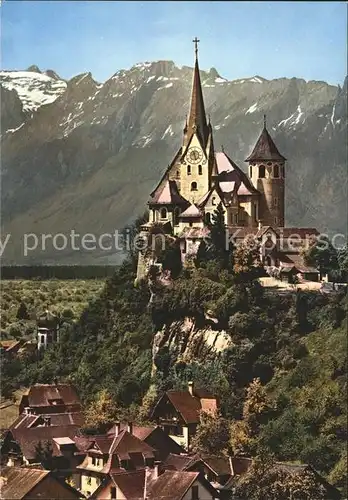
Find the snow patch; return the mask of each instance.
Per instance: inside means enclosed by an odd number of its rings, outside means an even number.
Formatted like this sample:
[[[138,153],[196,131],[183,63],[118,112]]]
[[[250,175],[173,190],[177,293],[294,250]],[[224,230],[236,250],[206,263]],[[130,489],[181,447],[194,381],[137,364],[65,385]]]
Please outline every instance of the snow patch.
[[[166,85],[159,88],[156,90],[161,90],[167,88],[173,87],[173,83],[172,82],[167,84]]]
[[[297,110],[291,115],[287,118],[278,123],[278,127],[283,125],[284,126],[290,125],[290,128],[295,126],[299,123],[301,118],[304,113],[301,109],[301,105],[298,105]],[[305,119],[301,122],[304,123]]]
[[[254,103],[253,105],[249,107],[249,108],[246,112],[245,114],[250,114],[256,111],[257,109],[257,104],[259,103]]]
[[[168,136],[173,136],[174,134],[173,130],[172,129],[172,125],[170,124],[167,128],[162,136],[161,140],[162,138],[163,140],[166,136],[170,135]]]
[[[24,122],[16,128],[12,129],[9,129],[5,132],[8,133],[13,133],[17,131],[22,128],[25,122]]]
[[[57,98],[65,92],[67,85],[64,81],[54,79],[44,74],[24,71],[0,71],[0,83],[7,89],[16,91],[22,103],[24,111],[34,111],[44,105],[53,103]]]
[[[218,78],[215,79],[215,82],[218,83],[225,83],[227,80],[223,78],[218,77]]]

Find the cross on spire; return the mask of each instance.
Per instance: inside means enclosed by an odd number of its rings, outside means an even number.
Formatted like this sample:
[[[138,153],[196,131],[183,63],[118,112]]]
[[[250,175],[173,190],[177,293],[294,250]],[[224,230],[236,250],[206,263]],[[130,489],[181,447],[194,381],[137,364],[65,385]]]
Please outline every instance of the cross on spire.
[[[198,43],[201,41],[196,37],[192,40],[195,45],[195,55],[197,59],[198,51]]]
[[[263,115],[264,128],[266,128],[266,114]]]

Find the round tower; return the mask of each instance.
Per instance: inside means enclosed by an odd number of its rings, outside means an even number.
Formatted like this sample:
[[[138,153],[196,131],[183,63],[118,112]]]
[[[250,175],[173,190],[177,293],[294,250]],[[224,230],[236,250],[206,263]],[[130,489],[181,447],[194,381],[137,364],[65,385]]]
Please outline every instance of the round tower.
[[[258,219],[263,226],[284,227],[285,219],[285,164],[286,158],[280,154],[276,146],[266,128],[266,120],[264,116],[264,127],[251,155],[245,161],[249,163],[249,176],[254,186],[260,193],[260,198],[258,212]]]

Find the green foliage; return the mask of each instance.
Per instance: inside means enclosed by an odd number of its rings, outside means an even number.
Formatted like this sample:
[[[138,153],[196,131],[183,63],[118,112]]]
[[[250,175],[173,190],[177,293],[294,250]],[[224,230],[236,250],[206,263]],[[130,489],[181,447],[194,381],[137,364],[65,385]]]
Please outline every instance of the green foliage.
[[[212,412],[208,412],[200,411],[200,423],[198,424],[197,431],[192,440],[191,447],[196,452],[217,455],[225,453],[227,451],[229,443],[229,437],[228,422],[218,411]]]

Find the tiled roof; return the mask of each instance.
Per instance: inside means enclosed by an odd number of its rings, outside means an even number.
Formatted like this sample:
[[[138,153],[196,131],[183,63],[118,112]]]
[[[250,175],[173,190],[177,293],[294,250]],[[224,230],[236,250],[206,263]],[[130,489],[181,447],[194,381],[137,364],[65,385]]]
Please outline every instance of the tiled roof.
[[[173,180],[168,180],[162,185],[161,185],[153,192],[149,201],[149,204],[162,204],[166,205],[167,204],[183,205],[185,206],[189,204],[189,203],[185,198],[180,195],[176,182]]]
[[[163,398],[167,398],[186,423],[199,423],[199,412],[203,409],[200,395],[197,390],[194,392],[195,396],[192,396],[189,391],[180,391],[168,390],[162,397],[157,404],[153,412],[153,415]],[[217,402],[214,396],[205,391],[200,393],[204,395],[204,403],[205,409],[217,408]],[[208,408],[208,401],[211,400],[210,408]]]
[[[201,228],[187,227],[185,227],[178,237],[181,238],[188,238],[195,239],[207,237],[210,233],[209,228],[205,226]]]
[[[53,452],[53,456],[60,456],[61,454],[58,446],[53,442],[53,438],[66,437],[73,439],[78,432],[79,426],[70,425],[66,426],[46,426],[30,428],[19,428],[9,431],[19,445],[24,456],[29,460],[35,459],[36,455],[36,448],[40,442],[43,444],[47,442],[51,443]]]
[[[193,456],[185,455],[169,454],[165,461],[164,462],[164,466],[166,470],[174,470],[178,471],[187,470],[188,466],[189,468],[192,464],[197,462],[197,456],[195,455]]]
[[[145,476],[146,472],[144,468],[143,470],[132,471],[128,471],[117,473],[109,473],[112,480],[120,489],[127,500],[142,500],[144,496]]]
[[[57,400],[61,399],[64,405],[77,405],[81,406],[81,402],[78,396],[75,388],[70,384],[36,384],[30,387],[29,392],[27,396],[27,402],[26,406],[33,407],[37,407],[52,406],[49,400]]]
[[[82,412],[69,412],[65,413],[59,413],[41,414],[37,415],[33,414],[27,414],[23,413],[17,417],[17,419],[11,424],[10,429],[23,428],[32,428],[44,424],[44,419],[49,417],[51,426],[61,426],[70,425],[81,426],[84,424],[85,420],[84,416]]]
[[[282,253],[280,251],[278,256],[280,261],[280,265],[282,266],[284,271],[288,268],[296,267],[297,270],[301,272],[314,273],[318,273],[318,271],[315,267],[307,266],[304,262],[303,258],[300,254]]]
[[[232,184],[233,182],[237,190],[237,195],[255,195],[260,194],[253,185],[251,181],[245,172],[224,152],[216,152],[215,155],[216,160],[219,174],[218,180],[222,190],[227,189],[222,187],[222,185],[231,184],[228,189],[231,190],[232,188]]]
[[[261,133],[251,154],[247,157],[245,161],[270,160],[283,161],[287,159],[282,155],[281,155],[265,126]]]
[[[1,477],[6,479],[1,486],[1,498],[11,500],[21,500],[39,483],[51,472],[49,471],[40,469],[16,467],[5,467],[1,469]]]
[[[156,426],[138,426],[132,425],[132,434],[139,439],[143,441],[144,440],[155,430]],[[117,431],[117,426],[116,424],[111,427],[107,433],[109,435],[115,435]],[[120,426],[120,430],[127,430],[127,424],[125,423],[121,423]]]
[[[193,484],[200,474],[198,472],[166,471],[156,479],[150,482],[148,486],[147,492],[149,500],[182,500],[192,484]]]

